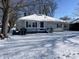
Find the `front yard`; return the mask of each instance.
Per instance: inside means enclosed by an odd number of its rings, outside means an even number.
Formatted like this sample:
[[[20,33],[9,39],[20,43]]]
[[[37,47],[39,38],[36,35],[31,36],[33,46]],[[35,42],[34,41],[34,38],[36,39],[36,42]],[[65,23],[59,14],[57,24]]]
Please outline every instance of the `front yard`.
[[[60,32],[46,33],[29,34],[28,34],[21,36],[16,35],[12,36],[9,36],[9,38],[4,40],[1,40],[0,43],[0,59],[79,59],[79,32],[71,32],[67,31],[69,32],[65,31],[67,32]]]

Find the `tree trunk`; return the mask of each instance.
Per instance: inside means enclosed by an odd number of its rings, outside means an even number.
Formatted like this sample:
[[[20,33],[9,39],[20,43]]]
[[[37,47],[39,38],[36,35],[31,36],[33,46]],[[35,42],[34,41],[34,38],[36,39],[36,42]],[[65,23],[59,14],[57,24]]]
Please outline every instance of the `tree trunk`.
[[[3,12],[2,23],[2,28],[0,37],[2,38],[6,38],[7,37],[8,25],[8,17],[9,5],[9,0],[1,0],[3,8]]]
[[[8,25],[8,9],[5,9],[3,14],[2,23],[2,27],[1,34],[3,34],[4,38],[7,37]]]

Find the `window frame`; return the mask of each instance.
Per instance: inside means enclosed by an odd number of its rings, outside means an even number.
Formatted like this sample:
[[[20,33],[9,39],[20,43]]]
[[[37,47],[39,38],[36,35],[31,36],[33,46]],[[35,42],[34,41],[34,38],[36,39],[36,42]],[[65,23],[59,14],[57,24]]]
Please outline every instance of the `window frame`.
[[[32,27],[37,27],[37,22],[33,22]]]
[[[28,21],[26,21],[26,27],[29,27]]]
[[[44,26],[44,22],[40,22],[40,27],[43,28]]]

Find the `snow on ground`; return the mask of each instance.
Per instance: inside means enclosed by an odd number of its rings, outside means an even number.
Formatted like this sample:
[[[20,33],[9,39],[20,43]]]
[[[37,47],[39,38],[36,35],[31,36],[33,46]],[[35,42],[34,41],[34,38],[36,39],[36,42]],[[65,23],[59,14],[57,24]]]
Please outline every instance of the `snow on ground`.
[[[65,32],[61,32],[47,33],[40,33],[32,34],[28,34],[21,36],[19,35],[9,36],[9,38],[4,40],[0,40],[0,59],[79,59],[79,32],[71,32],[67,31]]]

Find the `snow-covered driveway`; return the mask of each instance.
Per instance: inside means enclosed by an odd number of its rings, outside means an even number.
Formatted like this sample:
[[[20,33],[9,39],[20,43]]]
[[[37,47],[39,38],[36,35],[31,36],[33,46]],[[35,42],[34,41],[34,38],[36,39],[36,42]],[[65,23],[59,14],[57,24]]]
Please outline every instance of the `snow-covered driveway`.
[[[33,34],[29,34],[22,36],[9,36],[11,37],[5,40],[1,40],[0,43],[0,59],[79,59],[79,32],[56,32],[52,33],[41,33]]]

